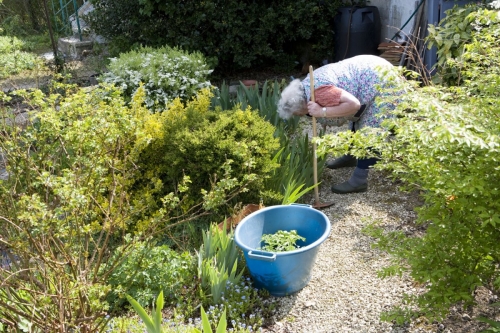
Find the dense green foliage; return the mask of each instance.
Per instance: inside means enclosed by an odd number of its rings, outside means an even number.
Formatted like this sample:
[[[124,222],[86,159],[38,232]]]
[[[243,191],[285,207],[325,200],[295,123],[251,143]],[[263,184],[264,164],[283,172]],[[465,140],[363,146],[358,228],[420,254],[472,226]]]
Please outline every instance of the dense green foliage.
[[[102,328],[108,305],[105,300],[110,291],[108,278],[134,250],[136,242],[150,239],[171,223],[184,223],[200,214],[225,203],[229,191],[239,193],[240,182],[232,178],[230,170],[222,173],[205,188],[205,196],[198,199],[203,208],[193,208],[172,222],[170,214],[179,210],[178,205],[183,203],[181,194],[190,188],[184,184],[180,192],[166,194],[156,202],[156,210],[145,212],[150,202],[141,203],[148,193],[138,193],[133,186],[139,179],[149,180],[137,161],[153,142],[161,114],[153,114],[143,106],[143,91],[136,94],[128,107],[119,92],[109,87],[101,87],[88,92],[77,88],[57,85],[48,97],[39,91],[18,93],[36,110],[30,123],[24,128],[9,126],[10,122],[2,122],[0,148],[7,161],[8,179],[0,181],[0,243],[11,254],[11,265],[0,267],[0,274],[4,283],[0,293],[0,312],[3,323],[14,326],[21,320],[27,320],[35,327],[48,331],[66,331],[79,325],[91,331]],[[145,287],[153,288],[148,280],[133,280],[133,272],[125,273],[119,270],[117,274]],[[1,107],[3,119],[13,117],[8,107]],[[248,114],[248,126],[257,121]],[[210,101],[207,96],[205,107],[200,110],[207,109]],[[120,285],[127,286],[130,281],[124,280]],[[8,96],[1,94],[2,100],[9,100]],[[33,306],[24,307],[26,302]],[[120,245],[120,251],[114,251]]]
[[[6,34],[20,37],[35,33],[39,34],[46,26],[45,14],[43,10],[43,0],[25,0],[21,1],[17,0],[5,0],[0,2],[0,35],[2,32]]]
[[[122,89],[126,97],[131,98],[142,85],[146,94],[145,99],[146,107],[152,111],[161,111],[177,97],[186,102],[195,95],[197,91],[211,84],[206,80],[211,71],[208,67],[202,54],[198,52],[189,53],[177,48],[165,47],[157,49],[147,47],[121,54],[118,58],[113,58],[108,66],[108,71],[98,79],[102,82],[114,84]]]
[[[452,88],[433,86],[421,88],[418,82],[407,81],[406,93],[400,97],[395,117],[386,121],[385,126],[391,129],[395,136],[391,136],[389,131],[364,130],[359,133],[325,137],[319,144],[321,152],[343,153],[352,145],[351,153],[360,156],[367,147],[373,147],[380,152],[381,160],[375,167],[391,171],[393,175],[403,181],[405,189],[418,191],[423,199],[423,205],[417,208],[418,218],[416,222],[426,230],[422,237],[409,237],[401,232],[386,232],[374,226],[370,228],[370,234],[378,238],[377,246],[395,255],[395,263],[382,272],[384,276],[408,270],[412,277],[426,288],[426,292],[408,298],[408,307],[401,307],[387,314],[386,319],[407,320],[411,317],[423,315],[430,319],[441,318],[447,314],[452,305],[468,306],[474,303],[474,290],[481,285],[497,293],[500,289],[500,200],[500,171],[499,167],[500,145],[500,123],[498,115],[500,104],[498,89],[500,74],[497,64],[500,60],[500,51],[498,40],[500,33],[500,16],[498,12],[483,8],[469,13],[464,21],[471,24],[471,38],[464,46],[464,52],[446,63],[460,78]]]
[[[274,136],[279,139],[280,145],[273,158],[273,160],[281,166],[272,171],[269,178],[265,179],[265,190],[262,195],[266,205],[296,202],[304,193],[294,200],[292,193],[303,186],[306,193],[314,186],[313,167],[313,149],[308,136],[303,134],[299,118],[295,117],[285,121],[279,118],[277,111],[277,106],[280,96],[281,90],[286,86],[286,82],[269,82],[265,81],[259,89],[249,88],[241,85],[237,91],[235,96],[231,96],[227,85],[223,84],[220,88],[215,90],[211,103],[211,107],[226,110],[238,107],[245,110],[248,106],[259,112],[260,116],[275,126]],[[322,175],[325,157],[318,157],[318,175]]]
[[[161,119],[156,123],[151,143],[142,153],[138,165],[143,172],[143,176],[139,178],[135,185],[140,194],[135,200],[152,211],[158,208],[158,199],[170,192],[183,192],[184,200],[181,204],[185,212],[200,203],[201,198],[217,196],[216,192],[206,193],[213,183],[217,183],[239,191],[232,192],[237,200],[233,201],[233,205],[239,202],[259,202],[261,193],[264,189],[264,181],[278,165],[271,159],[278,148],[278,142],[273,136],[274,128],[270,123],[259,117],[257,113],[248,109],[244,111],[237,108],[231,111],[210,111],[210,93],[206,90],[200,92],[196,98],[186,105],[176,99],[166,112],[160,115]],[[176,185],[184,181],[191,184],[188,190]],[[220,212],[227,213],[230,206]],[[221,179],[229,179],[222,183]]]
[[[436,65],[439,70],[433,79],[434,82],[452,85],[460,85],[462,78],[460,73],[463,61],[461,57],[466,50],[465,46],[473,41],[473,39],[482,28],[497,24],[496,11],[487,10],[487,4],[477,3],[471,3],[464,6],[456,6],[446,11],[446,16],[441,20],[437,26],[431,24],[428,29],[429,34],[426,39],[428,48],[436,46],[438,59]],[[493,34],[493,38],[499,38]],[[486,52],[486,49],[481,51]]]
[[[42,67],[44,62],[33,53],[26,52],[26,46],[25,42],[15,37],[8,37],[0,36],[0,79],[3,79],[11,75],[17,74],[24,70],[30,70],[36,67]]]
[[[193,256],[188,252],[176,252],[165,245],[159,246],[152,246],[142,242],[134,245],[129,254],[112,272],[107,280],[112,290],[106,299],[115,310],[126,302],[125,293],[134,298],[137,302],[143,306],[148,306],[153,303],[156,296],[162,291],[164,292],[168,303],[174,304],[183,300],[186,289],[185,286],[191,283],[192,279],[195,274],[195,262]],[[117,248],[115,256],[122,252],[122,248]],[[113,263],[117,261],[115,258],[111,258],[109,262]],[[104,265],[103,270],[109,269]]]
[[[310,57],[321,60],[331,56],[333,52],[333,42],[332,19],[342,1],[329,1],[285,0],[276,2],[262,1],[185,1],[180,2],[152,0],[129,0],[117,2],[112,0],[94,0],[95,11],[86,19],[96,33],[107,38],[122,51],[141,45],[158,47],[163,45],[178,46],[190,51],[200,51],[208,58],[215,58],[218,62],[218,69],[226,71],[232,69],[255,67],[270,62],[282,65],[287,59],[298,60],[305,53],[312,51]]]
[[[20,92],[38,111],[25,130],[2,123],[1,149],[8,162],[9,179],[0,181],[0,212],[1,244],[13,255],[10,267],[1,267],[0,273],[5,283],[0,292],[0,316],[13,325],[23,318],[30,321],[32,326],[49,331],[68,330],[80,324],[94,330],[104,325],[103,316],[107,306],[103,299],[109,289],[106,285],[105,274],[95,274],[110,250],[111,239],[123,226],[130,213],[126,193],[127,179],[137,171],[127,156],[133,146],[135,136],[141,125],[134,120],[140,114],[148,114],[147,110],[136,107],[133,112],[123,106],[123,101],[116,92],[109,91],[107,101],[103,100],[103,90],[87,94],[74,88],[55,87],[65,93],[66,97],[56,93],[45,97],[39,90],[29,94]],[[8,118],[10,113],[8,109],[2,108],[2,115]],[[120,243],[127,244],[132,238],[123,238]],[[24,307],[25,301],[33,306]]]

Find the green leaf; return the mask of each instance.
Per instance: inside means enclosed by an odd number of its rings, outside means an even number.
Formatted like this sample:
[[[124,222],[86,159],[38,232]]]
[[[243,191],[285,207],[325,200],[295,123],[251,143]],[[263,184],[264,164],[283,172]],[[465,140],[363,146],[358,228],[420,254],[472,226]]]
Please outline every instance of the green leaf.
[[[131,297],[132,296],[126,295],[127,299],[130,303],[136,312],[143,321],[146,326],[148,333],[162,333],[158,331],[157,331],[153,322],[142,306]]]
[[[224,310],[221,317],[220,317],[218,325],[216,331],[216,333],[225,333],[226,331],[227,326],[226,315],[226,311],[224,308]]]
[[[164,303],[163,290],[161,290],[157,298],[156,302],[156,306],[154,319],[154,323],[158,333],[161,333],[162,314],[162,310],[164,306]]]
[[[201,307],[201,311],[202,323],[203,333],[213,333],[212,329],[211,328],[210,322],[207,316],[203,307]]]

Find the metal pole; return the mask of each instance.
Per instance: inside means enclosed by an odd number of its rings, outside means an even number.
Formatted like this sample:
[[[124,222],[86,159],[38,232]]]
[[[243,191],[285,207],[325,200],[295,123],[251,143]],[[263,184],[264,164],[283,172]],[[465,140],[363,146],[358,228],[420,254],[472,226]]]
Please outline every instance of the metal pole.
[[[64,9],[66,7],[63,4],[62,0],[59,0],[60,4],[60,10],[62,15],[62,19],[63,25],[65,21],[66,21]]]
[[[81,29],[79,21],[78,9],[77,5],[76,0],[73,0],[73,5],[74,5],[76,21],[77,23],[78,33],[80,41],[82,41],[82,36]]]

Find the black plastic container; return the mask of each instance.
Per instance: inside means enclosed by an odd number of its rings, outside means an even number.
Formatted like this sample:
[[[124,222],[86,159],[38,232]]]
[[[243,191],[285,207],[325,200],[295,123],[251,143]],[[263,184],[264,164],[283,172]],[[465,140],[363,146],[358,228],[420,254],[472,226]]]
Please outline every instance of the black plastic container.
[[[338,61],[358,55],[367,54],[379,55],[378,46],[380,42],[381,26],[380,16],[377,6],[372,6],[360,7],[355,6],[351,7],[343,7],[338,9],[334,19],[334,62]]]

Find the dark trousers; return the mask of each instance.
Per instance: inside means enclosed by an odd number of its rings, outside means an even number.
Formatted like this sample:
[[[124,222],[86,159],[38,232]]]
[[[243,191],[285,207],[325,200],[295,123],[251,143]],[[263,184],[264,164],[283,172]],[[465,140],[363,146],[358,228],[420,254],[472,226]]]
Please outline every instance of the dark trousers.
[[[366,159],[358,159],[356,167],[362,169],[369,169],[369,167],[375,165],[378,160],[378,158],[368,158]]]
[[[358,159],[356,167],[360,169],[369,169],[369,167],[375,165],[378,160],[378,158],[367,158],[365,159]],[[352,123],[351,131],[354,132],[356,131],[355,127],[355,123]],[[361,114],[364,110],[364,107],[362,107],[362,111],[360,108]]]

